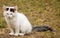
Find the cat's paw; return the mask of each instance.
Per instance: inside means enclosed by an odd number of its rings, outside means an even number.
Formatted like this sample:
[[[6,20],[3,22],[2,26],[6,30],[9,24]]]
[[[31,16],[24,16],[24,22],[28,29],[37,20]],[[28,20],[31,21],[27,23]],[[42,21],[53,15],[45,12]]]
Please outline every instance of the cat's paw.
[[[19,35],[24,36],[24,33],[19,33]]]
[[[9,35],[14,35],[14,33],[9,33]]]
[[[18,33],[13,34],[16,36],[17,36],[20,34]]]

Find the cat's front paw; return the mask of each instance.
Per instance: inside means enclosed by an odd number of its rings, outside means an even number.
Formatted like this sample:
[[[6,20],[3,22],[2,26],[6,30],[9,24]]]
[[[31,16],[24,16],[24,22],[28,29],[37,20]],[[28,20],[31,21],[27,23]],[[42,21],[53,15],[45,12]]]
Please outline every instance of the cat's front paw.
[[[13,34],[16,36],[17,36],[20,34],[18,33]]]
[[[14,35],[14,33],[9,33],[9,35]]]
[[[24,36],[24,33],[19,33],[19,35]]]

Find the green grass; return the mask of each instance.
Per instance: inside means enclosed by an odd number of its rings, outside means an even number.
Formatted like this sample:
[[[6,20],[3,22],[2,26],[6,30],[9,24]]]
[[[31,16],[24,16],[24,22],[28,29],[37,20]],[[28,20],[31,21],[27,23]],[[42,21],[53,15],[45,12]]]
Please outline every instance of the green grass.
[[[4,14],[3,13],[3,7],[2,9],[3,5],[9,6],[13,6],[17,5],[18,7],[18,11],[24,13],[27,17],[31,23],[33,25],[31,26],[35,26],[38,25],[36,26],[47,24],[45,25],[49,25],[56,30],[56,35],[53,36],[53,33],[52,36],[53,37],[49,37],[51,34],[52,33],[48,34],[50,33],[46,33],[49,35],[44,35],[44,38],[60,38],[60,0],[0,0],[0,13]],[[0,16],[0,28],[6,27],[6,23],[3,16]]]

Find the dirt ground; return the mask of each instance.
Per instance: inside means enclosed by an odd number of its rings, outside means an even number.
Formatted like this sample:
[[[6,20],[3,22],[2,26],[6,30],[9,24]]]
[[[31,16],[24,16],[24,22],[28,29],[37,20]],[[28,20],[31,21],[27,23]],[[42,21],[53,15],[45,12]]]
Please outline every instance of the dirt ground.
[[[56,38],[54,33],[52,32],[47,31],[45,32],[37,32],[33,31],[31,34],[22,36],[11,36],[7,33],[9,33],[9,29],[3,28],[4,29],[0,29],[0,38],[47,38],[45,37],[50,38]]]

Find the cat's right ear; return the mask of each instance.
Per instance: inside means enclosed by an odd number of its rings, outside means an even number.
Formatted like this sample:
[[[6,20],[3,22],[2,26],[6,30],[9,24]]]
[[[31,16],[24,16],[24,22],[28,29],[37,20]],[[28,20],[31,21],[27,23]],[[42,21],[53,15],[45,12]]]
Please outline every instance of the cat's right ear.
[[[7,6],[3,5],[3,9],[7,8],[5,7]]]

